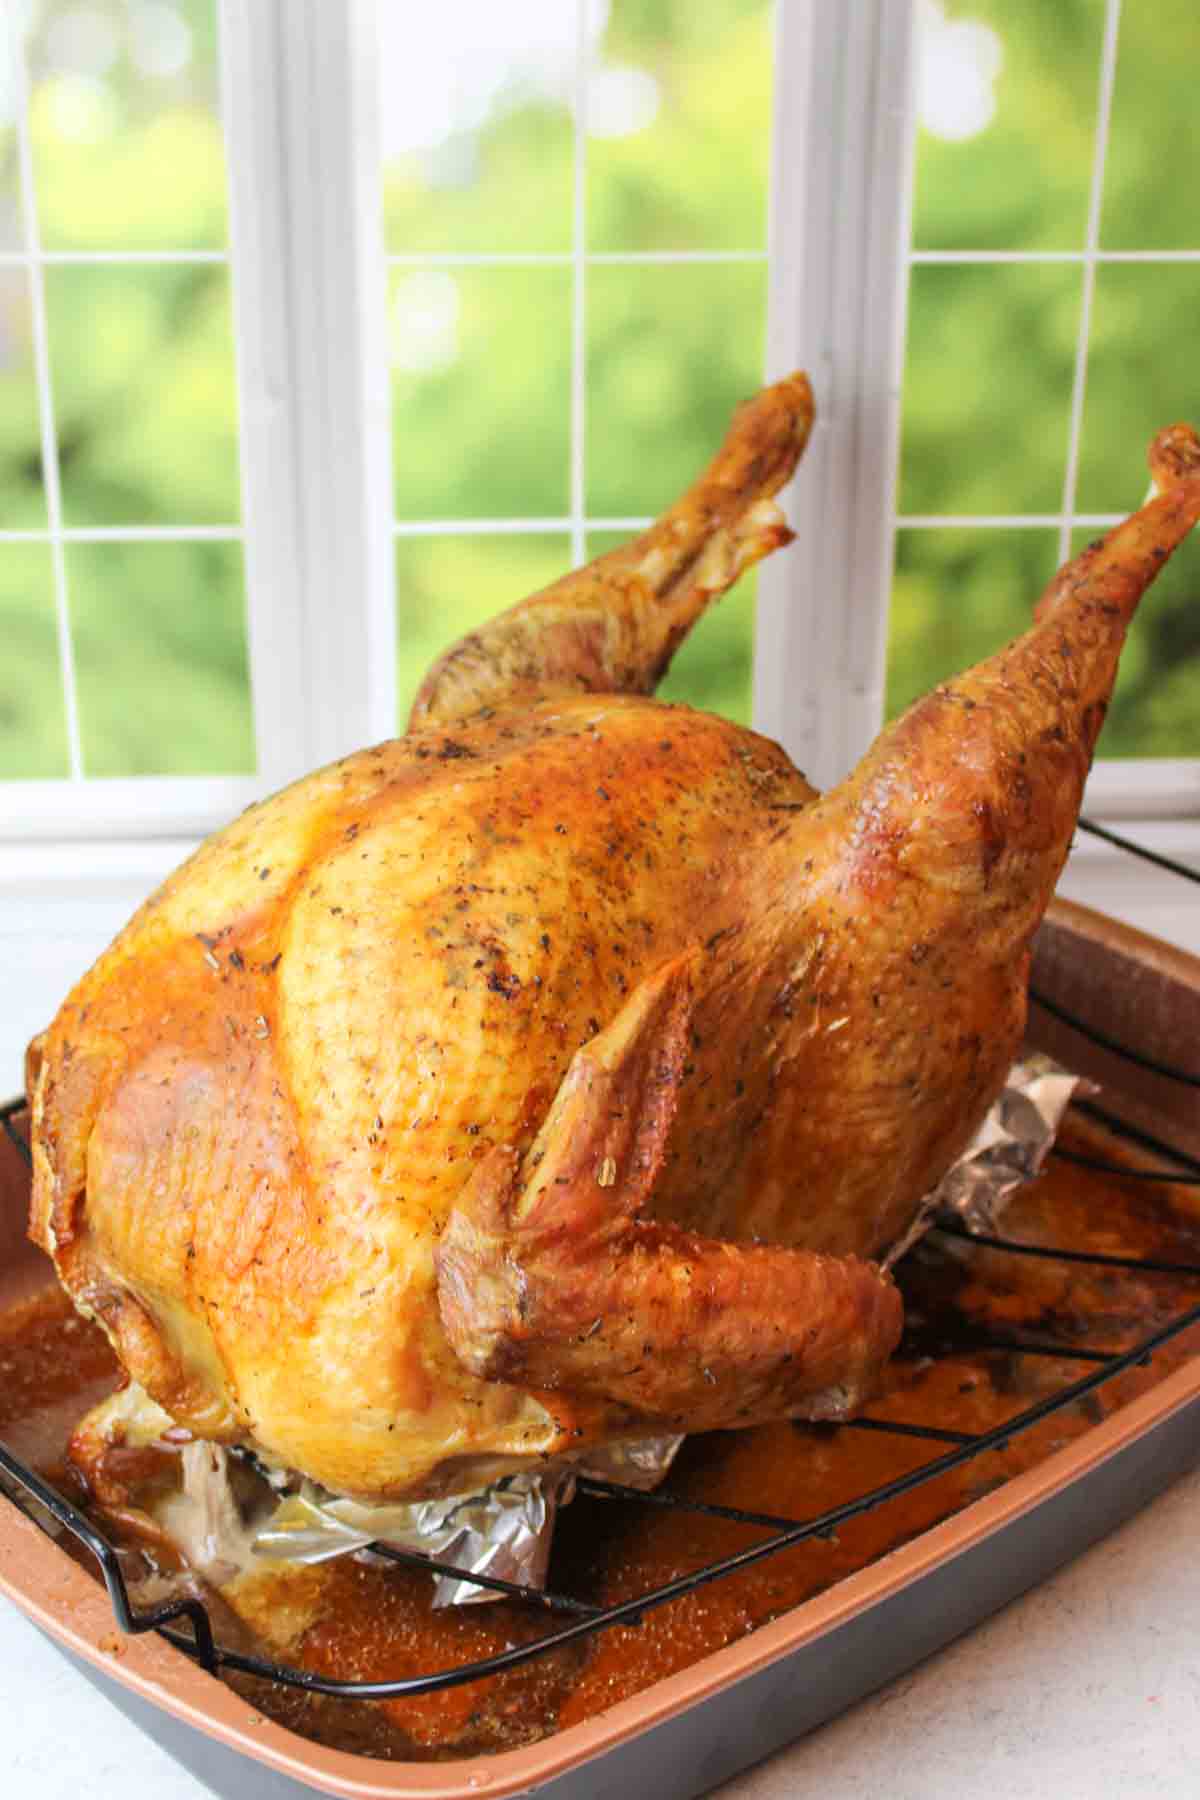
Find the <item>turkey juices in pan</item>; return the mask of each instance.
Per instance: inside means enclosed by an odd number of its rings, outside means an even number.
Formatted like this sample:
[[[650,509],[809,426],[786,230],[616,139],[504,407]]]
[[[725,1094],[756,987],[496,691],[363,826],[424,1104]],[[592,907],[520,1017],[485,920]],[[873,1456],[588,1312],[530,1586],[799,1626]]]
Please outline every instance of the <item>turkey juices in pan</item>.
[[[790,535],[771,497],[790,476],[812,421],[809,383],[797,374],[744,405],[709,472],[642,537],[511,610],[448,652],[423,684],[405,737],[346,758],[254,808],[210,841],[151,898],[72,994],[32,1054],[35,1175],[31,1226],[79,1308],[102,1324],[130,1376],[183,1427],[365,1499],[468,1491],[507,1471],[608,1441],[784,1419],[843,1417],[870,1389],[901,1332],[899,1292],[871,1261],[899,1235],[995,1098],[1023,1032],[1029,943],[1062,868],[1127,624],[1145,587],[1200,514],[1200,439],[1184,426],[1163,432],[1150,451],[1159,496],[1058,574],[1023,638],[911,707],[840,786],[818,797],[777,746],[729,722],[649,697],[685,632],[735,576]]]
[[[586,1719],[676,1673],[872,1563],[1092,1430],[1103,1418],[1150,1390],[1200,1349],[1198,1327],[1132,1369],[995,1449],[839,1525],[835,1539],[813,1538],[647,1612],[638,1625],[619,1625],[497,1677],[384,1703],[331,1699],[222,1672],[263,1714],[317,1741],[390,1759],[454,1758],[523,1744]],[[1104,1354],[1129,1348],[1194,1303],[1195,1279],[1013,1255],[936,1237],[924,1240],[896,1269],[906,1308],[906,1335],[871,1402],[870,1417],[980,1434],[1060,1392],[1082,1372],[1078,1361],[1017,1350],[1023,1340]],[[449,1669],[541,1637],[556,1625],[542,1608],[502,1599],[491,1605],[431,1611],[432,1581],[424,1570],[346,1558],[315,1566],[257,1565],[217,1592],[196,1582],[221,1644],[340,1679],[388,1680]],[[888,1432],[779,1424],[691,1437],[668,1477],[672,1495],[716,1507],[767,1507],[785,1517],[813,1517],[931,1461],[945,1446]],[[46,1292],[30,1304],[0,1313],[0,1435],[12,1449],[75,1498],[74,1470],[63,1462],[71,1424],[121,1377],[103,1335],[73,1313],[62,1293]],[[709,1514],[579,1497],[558,1518],[549,1585],[598,1606],[628,1600],[763,1540],[763,1530]],[[1015,1196],[1004,1215],[1004,1232],[1020,1242],[1087,1249],[1194,1266],[1200,1258],[1200,1214],[1194,1189],[1122,1179],[1052,1157],[1043,1175]],[[176,1449],[113,1448],[105,1459],[104,1530],[121,1546],[138,1606],[154,1605],[182,1579],[163,1577],[179,1560],[145,1540],[145,1514],[114,1518],[115,1489],[125,1486],[139,1507],[178,1478]],[[1120,1145],[1078,1116],[1067,1115],[1066,1148],[1106,1163],[1127,1161]],[[74,1550],[93,1577],[94,1558]]]

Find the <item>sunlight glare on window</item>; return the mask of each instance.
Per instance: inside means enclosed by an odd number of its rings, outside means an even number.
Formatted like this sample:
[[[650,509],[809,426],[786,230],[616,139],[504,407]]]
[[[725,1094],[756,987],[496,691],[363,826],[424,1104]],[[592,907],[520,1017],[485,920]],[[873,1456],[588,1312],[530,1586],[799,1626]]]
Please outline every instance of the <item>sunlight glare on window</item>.
[[[587,129],[590,137],[621,138],[645,129],[655,122],[661,108],[661,87],[652,73],[640,68],[609,65],[596,70],[589,78],[586,97]]]
[[[458,4],[428,8],[421,22],[418,53],[414,53],[411,15],[403,7],[384,7],[380,13],[381,50],[387,99],[382,122],[384,159],[415,151],[431,151],[457,132],[478,132],[497,115],[534,100],[570,97],[575,79],[577,31],[575,8],[556,0],[510,0],[501,8],[489,0],[459,0]],[[592,42],[599,38],[607,22],[608,6],[589,6],[586,30]]]
[[[61,4],[44,0],[32,11],[28,40],[29,118],[41,246],[54,252],[219,249],[227,238],[224,148],[217,94],[217,26],[214,0],[155,0],[155,4]]]
[[[180,74],[192,60],[194,36],[188,23],[173,6],[161,3],[133,4],[130,9],[130,59],[145,76],[167,78]]]
[[[46,81],[39,96],[39,114],[47,133],[76,144],[97,144],[111,137],[118,125],[118,110],[113,93],[106,82],[86,75],[65,73]]]
[[[112,21],[98,8],[81,6],[70,10],[51,20],[45,34],[45,61],[48,67],[60,73],[71,73],[99,79],[111,69],[119,54],[120,42]]]
[[[575,7],[562,0],[513,0],[501,8],[486,0],[447,0],[426,12],[415,37],[408,8],[390,5],[378,9],[381,145],[384,164],[385,234],[388,251],[406,255],[421,252],[547,254],[568,250],[571,236],[573,130],[571,100],[576,79],[579,24]],[[607,10],[588,16],[586,31],[598,36]]]
[[[448,369],[458,360],[460,353],[459,325],[461,313],[461,296],[458,282],[453,275],[441,270],[414,271],[401,278],[393,291],[390,313],[391,360],[394,367],[413,374],[430,375]]]
[[[996,31],[976,19],[948,19],[938,0],[923,0],[918,11],[918,115],[921,126],[936,137],[957,143],[978,135],[992,122],[997,110],[996,83],[1003,65],[1003,45]]]

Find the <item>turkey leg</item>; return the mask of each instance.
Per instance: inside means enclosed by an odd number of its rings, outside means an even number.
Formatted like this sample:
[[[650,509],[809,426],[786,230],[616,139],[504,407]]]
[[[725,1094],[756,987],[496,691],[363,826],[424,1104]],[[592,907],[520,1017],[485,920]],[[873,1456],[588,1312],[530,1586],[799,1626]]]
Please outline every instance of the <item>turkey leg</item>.
[[[1193,432],[1178,427],[1158,440],[1150,461],[1164,492],[1062,569],[1040,601],[1035,625],[1003,650],[934,690],[887,727],[846,780],[801,812],[764,848],[766,892],[792,885],[788,904],[758,916],[776,935],[782,979],[775,1010],[763,1029],[776,1037],[771,1104],[745,1139],[736,1234],[872,1253],[890,1246],[910,1222],[913,1199],[939,1181],[998,1092],[1025,1029],[1029,947],[1065,862],[1128,623],[1145,589],[1200,515],[1200,443]],[[687,1193],[671,1169],[669,1207],[655,1194],[655,1215],[711,1228],[722,1216],[689,1217]],[[716,1035],[733,996],[720,994],[717,1007],[697,1013],[702,1036]],[[681,1134],[678,1153],[687,1158],[692,1141]]]
[[[746,1425],[760,1419],[841,1417],[865,1395],[901,1333],[901,1302],[889,1278],[867,1262],[769,1246],[723,1242],[638,1217],[663,1164],[689,1049],[693,953],[664,965],[637,988],[607,1029],[575,1055],[538,1137],[526,1155],[501,1145],[481,1163],[450,1217],[436,1255],[442,1321],[459,1360],[477,1377],[546,1387],[616,1403],[655,1425],[696,1430]]]
[[[645,533],[515,606],[458,642],[435,663],[418,691],[409,722],[410,729],[466,718],[486,707],[558,693],[601,692],[651,693],[666,672],[676,648],[712,602],[758,560],[793,537],[772,497],[791,476],[812,427],[813,405],[808,379],[799,372],[755,395],[738,409],[723,445],[701,479]]]
[[[1159,495],[1062,568],[1038,603],[1032,628],[1002,651],[928,694],[883,732],[847,780],[796,822],[796,844],[824,844],[873,891],[891,888],[893,876],[915,876],[907,891],[924,916],[911,922],[919,937],[955,916],[969,925],[975,950],[985,949],[988,923],[1002,930],[1001,956],[1037,925],[1066,858],[1096,740],[1105,717],[1128,624],[1160,568],[1200,518],[1200,439],[1191,427],[1174,426],[1155,439],[1148,457]],[[901,940],[904,925],[893,913],[888,927]]]

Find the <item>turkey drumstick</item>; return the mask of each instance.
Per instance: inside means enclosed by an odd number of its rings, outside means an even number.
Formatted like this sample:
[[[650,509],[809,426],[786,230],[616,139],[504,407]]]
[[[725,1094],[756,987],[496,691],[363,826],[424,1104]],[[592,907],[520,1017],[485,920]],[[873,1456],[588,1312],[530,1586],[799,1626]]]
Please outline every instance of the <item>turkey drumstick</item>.
[[[555,693],[606,692],[652,694],[682,640],[711,604],[756,562],[793,536],[772,497],[789,479],[806,444],[813,418],[812,392],[805,375],[797,373],[763,390],[738,408],[723,445],[702,477],[643,534],[506,611],[451,647],[429,671],[414,702],[409,728],[464,718],[487,706]]]

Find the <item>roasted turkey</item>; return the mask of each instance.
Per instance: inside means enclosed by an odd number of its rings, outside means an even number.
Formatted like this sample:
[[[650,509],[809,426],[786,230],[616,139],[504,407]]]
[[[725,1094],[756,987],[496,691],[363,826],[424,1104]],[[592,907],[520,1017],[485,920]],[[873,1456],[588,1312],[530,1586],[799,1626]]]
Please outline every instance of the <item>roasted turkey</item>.
[[[1163,433],[1150,451],[1158,496],[1059,573],[1023,638],[910,708],[839,787],[819,798],[776,745],[728,721],[650,697],[682,636],[737,574],[791,536],[772,498],[791,474],[812,422],[809,383],[796,374],[745,404],[709,471],[652,530],[463,639],[428,675],[406,734],[306,777],[216,834],[149,900],[73,992],[31,1055],[35,1173],[31,1227],[81,1311],[102,1323],[128,1372],[179,1425],[360,1498],[400,1498],[479,1487],[499,1473],[622,1439],[778,1419],[841,1417],[867,1392],[902,1328],[897,1289],[875,1264],[964,1145],[998,1091],[1023,1033],[1029,946],[1065,858],[1126,628],[1143,590],[1200,514],[1200,440],[1184,426]]]

